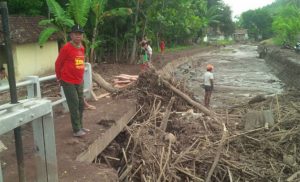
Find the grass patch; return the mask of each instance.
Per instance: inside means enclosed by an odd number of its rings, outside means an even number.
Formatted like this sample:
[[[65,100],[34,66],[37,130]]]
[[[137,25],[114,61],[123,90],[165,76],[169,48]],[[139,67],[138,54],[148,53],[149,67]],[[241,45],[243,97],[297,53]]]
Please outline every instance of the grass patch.
[[[192,45],[184,46],[180,45],[179,46],[168,48],[166,48],[165,52],[174,52],[186,50],[196,48],[201,46],[196,45],[198,46]]]
[[[267,39],[260,42],[261,45],[265,45],[269,46],[278,45],[276,44],[280,45],[279,44],[275,42],[272,38],[268,39]]]
[[[232,40],[228,40],[224,39],[226,40],[219,40],[217,41],[217,45],[222,45],[223,46],[227,45],[231,45],[235,42]]]

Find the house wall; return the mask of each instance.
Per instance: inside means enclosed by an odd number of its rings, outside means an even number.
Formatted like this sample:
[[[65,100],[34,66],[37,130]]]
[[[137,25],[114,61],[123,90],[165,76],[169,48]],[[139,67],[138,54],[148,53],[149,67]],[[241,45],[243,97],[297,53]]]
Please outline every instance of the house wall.
[[[54,74],[54,66],[58,53],[58,45],[56,41],[52,41],[44,44],[41,48],[38,43],[34,43],[17,45],[15,47],[15,67],[16,79],[19,80],[26,78],[27,76],[34,75],[43,75],[48,73],[49,74]]]

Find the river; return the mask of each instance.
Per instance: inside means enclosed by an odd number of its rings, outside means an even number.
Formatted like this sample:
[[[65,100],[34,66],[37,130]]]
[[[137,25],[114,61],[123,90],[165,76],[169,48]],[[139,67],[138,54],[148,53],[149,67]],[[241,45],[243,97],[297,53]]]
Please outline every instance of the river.
[[[233,45],[216,49],[202,54],[198,59],[179,66],[175,72],[175,76],[179,79],[184,81],[187,88],[193,92],[197,101],[203,103],[204,90],[200,86],[203,81],[203,74],[205,73],[207,64],[214,64],[214,69],[213,71],[215,79],[215,88],[212,95],[211,108],[228,107],[248,102],[253,97],[260,95],[269,95],[278,94],[283,91],[284,84],[272,73],[271,68],[269,68],[264,59],[258,59],[257,46],[251,45]]]

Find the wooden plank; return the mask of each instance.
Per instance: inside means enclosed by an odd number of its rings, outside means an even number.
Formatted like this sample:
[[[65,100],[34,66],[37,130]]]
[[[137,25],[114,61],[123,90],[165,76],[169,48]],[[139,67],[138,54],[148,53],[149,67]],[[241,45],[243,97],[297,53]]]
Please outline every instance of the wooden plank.
[[[45,149],[44,142],[43,125],[42,118],[35,119],[37,120],[32,121],[33,134],[34,142],[34,154],[36,166],[37,174],[37,180],[38,182],[42,182],[47,181],[47,171],[45,157]]]
[[[44,116],[43,119],[43,130],[45,141],[45,157],[46,161],[47,173],[48,181],[51,182],[58,182],[58,174],[57,161],[56,152],[55,133],[54,127],[53,114],[51,113],[49,114]]]
[[[40,182],[58,182],[57,162],[56,155],[55,135],[54,130],[53,118],[52,113],[51,113],[37,119],[32,122],[34,140],[35,148],[35,156],[37,172],[37,181]]]
[[[129,111],[125,114],[118,120],[117,120],[115,124],[113,125],[108,129],[89,146],[88,149],[81,153],[76,157],[76,160],[82,162],[91,162],[108,146],[111,142],[123,129],[129,122],[136,112],[136,108],[134,107],[129,107]]]

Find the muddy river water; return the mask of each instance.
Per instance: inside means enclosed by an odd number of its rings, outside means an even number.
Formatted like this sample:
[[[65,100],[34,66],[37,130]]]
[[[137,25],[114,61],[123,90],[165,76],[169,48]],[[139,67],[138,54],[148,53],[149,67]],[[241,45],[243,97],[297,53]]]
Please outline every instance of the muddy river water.
[[[207,64],[213,64],[214,66],[215,88],[212,95],[211,107],[215,108],[222,107],[229,107],[248,102],[252,97],[263,94],[264,95],[271,95],[281,93],[283,90],[284,84],[272,73],[271,68],[269,68],[264,59],[258,58],[257,47],[252,45],[234,45],[232,46],[228,46],[205,53],[201,54],[197,60],[188,62],[178,67],[178,68],[175,72],[175,76],[180,79],[185,81],[186,87],[193,92],[197,101],[203,103],[204,90],[200,87],[203,82],[203,74],[205,73]]]

